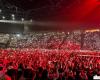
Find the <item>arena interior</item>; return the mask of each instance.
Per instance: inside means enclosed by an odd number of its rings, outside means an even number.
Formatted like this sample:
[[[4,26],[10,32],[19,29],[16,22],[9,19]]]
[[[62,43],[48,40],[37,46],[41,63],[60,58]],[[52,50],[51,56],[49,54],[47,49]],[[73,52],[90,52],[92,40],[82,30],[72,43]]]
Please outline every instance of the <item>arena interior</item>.
[[[100,80],[100,0],[0,0],[0,80]]]

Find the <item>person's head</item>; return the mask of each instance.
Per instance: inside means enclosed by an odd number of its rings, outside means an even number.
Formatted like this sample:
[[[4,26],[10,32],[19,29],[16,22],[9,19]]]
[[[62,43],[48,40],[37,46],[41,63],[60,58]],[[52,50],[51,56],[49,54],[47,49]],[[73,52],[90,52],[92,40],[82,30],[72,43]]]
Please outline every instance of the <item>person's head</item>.
[[[19,68],[22,68],[23,66],[23,64],[21,62],[19,65]]]
[[[40,74],[43,70],[43,68],[41,67],[40,68],[39,66],[38,71]]]
[[[61,68],[59,68],[58,71],[59,73],[63,73],[63,69]]]
[[[4,70],[3,69],[2,65],[1,67],[0,65],[0,71]]]
[[[48,71],[45,69],[44,68],[42,75],[43,78],[47,78],[48,74]]]

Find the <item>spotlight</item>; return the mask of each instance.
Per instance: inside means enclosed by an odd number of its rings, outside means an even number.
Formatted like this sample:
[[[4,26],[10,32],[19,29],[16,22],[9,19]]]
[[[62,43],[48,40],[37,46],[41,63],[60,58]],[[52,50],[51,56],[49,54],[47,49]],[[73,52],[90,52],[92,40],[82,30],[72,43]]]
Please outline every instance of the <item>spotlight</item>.
[[[5,16],[2,16],[3,21],[5,18]]]
[[[10,16],[15,17],[15,15],[13,14]]]
[[[21,18],[22,21],[24,21],[24,18]]]
[[[12,20],[15,20],[15,15],[14,14],[10,15],[12,16]]]

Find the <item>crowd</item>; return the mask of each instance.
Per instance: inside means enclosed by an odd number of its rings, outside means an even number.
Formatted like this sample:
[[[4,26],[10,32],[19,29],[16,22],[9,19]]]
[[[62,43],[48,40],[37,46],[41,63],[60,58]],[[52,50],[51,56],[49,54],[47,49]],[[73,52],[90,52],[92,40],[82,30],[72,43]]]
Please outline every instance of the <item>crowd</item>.
[[[0,37],[0,44],[2,43],[6,44],[7,42],[7,49],[0,49],[0,80],[93,80],[93,76],[97,75],[100,76],[100,52],[98,51],[91,51],[94,50],[100,50],[100,32],[84,32],[83,35],[80,31],[78,32],[38,32],[23,34],[4,34],[6,35],[2,34]]]
[[[1,49],[0,52],[0,80],[93,80],[93,76],[96,75],[100,76],[100,52],[84,51],[70,51],[55,49],[51,50],[45,49],[11,49]]]
[[[36,32],[21,34],[0,34],[0,43],[4,43],[5,44],[9,42],[8,46],[6,47],[19,48],[32,48],[37,49],[35,48],[46,49],[61,49],[74,50],[78,50],[82,49],[87,50],[100,50],[100,31],[90,32],[84,32],[82,37],[82,32],[80,31],[78,32],[77,30],[76,32],[74,31],[72,32]]]
[[[9,45],[10,47],[25,48],[35,48],[50,49],[55,49],[59,48],[60,49],[75,50],[77,49],[78,50],[82,49],[87,50],[100,50],[100,31],[98,32],[84,32],[83,35],[85,36],[80,35],[83,33],[81,32],[76,32],[72,31],[74,32],[36,32],[19,35],[21,36],[19,37],[15,35],[12,35],[12,37],[10,41],[10,45]]]
[[[89,32],[85,33],[84,42],[84,49],[87,49],[85,48],[92,50],[100,50],[100,31],[98,32]]]
[[[33,33],[29,33],[21,35],[19,36],[21,37],[19,37],[15,35],[12,36],[10,43],[10,47],[25,48],[35,48],[50,49],[58,49],[56,48],[64,49],[68,49],[68,48],[72,49],[73,46],[73,49],[80,49],[79,44],[79,42],[78,44],[76,40],[76,42],[72,39],[71,41],[71,36],[66,32],[37,32],[39,33],[35,32]]]

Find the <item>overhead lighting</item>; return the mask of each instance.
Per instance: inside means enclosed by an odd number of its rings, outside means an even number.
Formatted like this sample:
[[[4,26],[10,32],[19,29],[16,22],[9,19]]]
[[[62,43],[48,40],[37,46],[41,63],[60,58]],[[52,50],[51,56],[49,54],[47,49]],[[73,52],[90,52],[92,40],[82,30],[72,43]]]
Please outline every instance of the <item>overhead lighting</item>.
[[[10,16],[15,17],[15,15],[13,14]]]
[[[15,20],[15,15],[14,14],[10,15],[12,16],[12,20]]]
[[[5,16],[2,16],[3,21],[5,18]]]
[[[22,21],[24,21],[24,18],[21,18]]]

